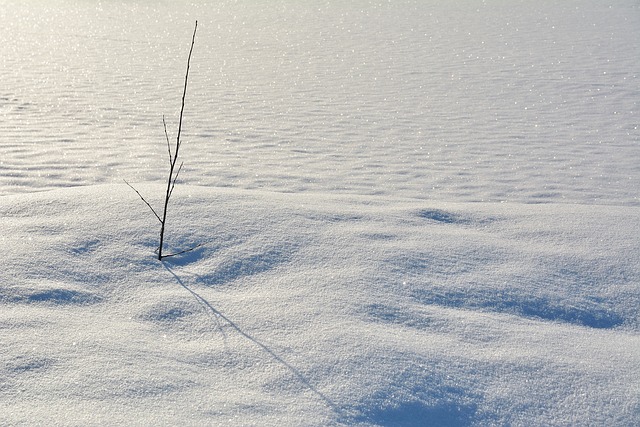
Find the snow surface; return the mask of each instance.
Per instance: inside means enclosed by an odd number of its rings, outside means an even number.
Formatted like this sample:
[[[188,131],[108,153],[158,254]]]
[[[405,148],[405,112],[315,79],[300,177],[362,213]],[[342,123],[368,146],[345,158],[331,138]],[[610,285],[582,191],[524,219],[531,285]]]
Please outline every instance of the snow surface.
[[[640,91],[640,10],[636,1],[436,2],[329,2],[124,2],[0,1],[0,228],[4,263],[0,273],[0,425],[291,426],[630,426],[640,424],[640,153],[637,102]],[[153,205],[160,206],[167,164],[161,117],[165,114],[174,133],[187,51],[195,18],[199,23],[185,116],[182,181],[175,187],[166,237],[171,251],[204,244],[190,253],[161,262],[154,259],[158,223],[122,178],[134,183]]]

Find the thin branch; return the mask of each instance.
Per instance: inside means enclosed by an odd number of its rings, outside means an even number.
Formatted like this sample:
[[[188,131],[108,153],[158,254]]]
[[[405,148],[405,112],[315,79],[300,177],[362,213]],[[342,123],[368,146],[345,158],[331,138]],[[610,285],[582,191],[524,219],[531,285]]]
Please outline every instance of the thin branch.
[[[179,169],[174,178],[174,170],[179,155],[181,130],[186,96],[190,63],[191,58],[194,45],[197,28],[197,20],[196,20],[190,49],[186,67],[185,80],[180,113],[178,132],[177,134],[175,150],[171,159],[164,204],[163,213],[161,221],[160,238],[158,253],[158,260],[162,260],[164,257],[162,253],[164,242],[164,235],[167,215],[168,203],[176,181]],[[182,163],[179,168],[181,170]]]
[[[161,259],[167,258],[179,255],[190,252],[204,245],[204,243],[201,243],[189,249],[184,250],[179,252],[167,255],[162,255]]]
[[[137,189],[136,189],[130,184],[125,180],[123,180],[126,184],[136,192],[141,199],[149,208],[158,220],[162,223],[162,221],[160,217],[153,208],[145,199],[140,193]]]
[[[182,126],[182,122],[185,103],[185,99],[187,90],[188,77],[190,65],[190,61],[194,45],[197,28],[197,20],[196,20],[190,49],[188,57],[187,66],[185,76],[185,81],[181,107],[177,137],[176,142],[176,148],[175,157],[177,158],[179,147],[180,149],[180,139]]]
[[[173,179],[173,180],[170,191],[169,190],[168,198],[170,198],[174,189],[176,181],[177,181],[179,174],[183,166],[183,163],[185,162],[181,162],[181,163]]]
[[[166,139],[169,156],[169,160],[170,164],[173,163],[173,155],[172,155],[170,143],[168,134],[165,120],[165,116],[163,114],[162,118],[164,129],[165,137]]]

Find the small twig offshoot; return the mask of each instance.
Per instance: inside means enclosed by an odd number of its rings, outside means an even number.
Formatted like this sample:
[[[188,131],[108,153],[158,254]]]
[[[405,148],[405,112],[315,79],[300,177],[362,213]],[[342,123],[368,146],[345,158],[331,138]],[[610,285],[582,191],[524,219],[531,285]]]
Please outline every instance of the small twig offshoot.
[[[140,193],[137,189],[136,189],[130,184],[125,180],[124,181],[125,183],[136,192],[141,199],[149,208],[159,221],[162,223],[162,220],[155,210],[146,200]]]
[[[125,181],[128,186],[132,188],[149,208],[161,224],[158,249],[157,248],[158,260],[186,253],[191,251],[201,246],[201,244],[189,249],[166,255],[163,254],[165,228],[169,201],[173,192],[177,180],[183,165],[182,161],[176,170],[179,152],[181,145],[181,137],[182,125],[188,81],[190,62],[193,50],[197,28],[197,20],[195,24],[191,45],[188,57],[184,83],[178,129],[176,140],[173,150],[170,141],[164,115],[162,119],[167,146],[170,166],[165,195],[162,216],[158,215],[154,208],[147,201],[135,188]]]

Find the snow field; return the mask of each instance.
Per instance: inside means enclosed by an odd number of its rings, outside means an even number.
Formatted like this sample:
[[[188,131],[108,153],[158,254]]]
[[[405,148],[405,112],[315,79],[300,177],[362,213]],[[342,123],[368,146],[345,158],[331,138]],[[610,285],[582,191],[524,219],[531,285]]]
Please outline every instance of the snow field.
[[[0,337],[3,372],[1,423],[9,425],[79,425],[128,424],[132,419],[142,425],[496,425],[628,425],[637,418],[639,405],[636,369],[640,360],[638,332],[638,224],[630,220],[637,209],[578,206],[430,203],[406,199],[389,200],[374,197],[295,195],[186,186],[177,187],[166,238],[176,249],[204,241],[206,245],[185,256],[161,263],[153,258],[157,223],[137,197],[125,184],[85,187],[5,197],[1,216],[6,263],[2,273]],[[140,185],[149,198],[162,193],[162,185]]]
[[[640,424],[640,229],[640,181],[637,95],[640,58],[640,14],[635,0],[607,3],[594,0],[446,2],[437,1],[91,2],[0,0],[0,238],[4,262],[0,274],[0,426],[402,426],[628,426]],[[167,241],[173,251],[204,243],[196,251],[160,263],[153,257],[159,224],[123,179],[135,184],[155,207],[160,205],[167,168],[161,116],[166,115],[170,134],[175,135],[188,44],[195,19],[199,22],[186,105],[181,159],[186,161],[170,207]]]

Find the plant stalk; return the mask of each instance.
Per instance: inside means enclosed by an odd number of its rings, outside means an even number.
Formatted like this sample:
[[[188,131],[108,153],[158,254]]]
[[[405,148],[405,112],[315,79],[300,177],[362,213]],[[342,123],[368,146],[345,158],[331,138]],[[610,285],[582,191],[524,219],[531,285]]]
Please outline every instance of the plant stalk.
[[[194,45],[197,28],[197,20],[196,20],[190,49],[187,62],[181,108],[180,112],[178,129],[175,149],[173,155],[169,149],[170,161],[170,169],[168,178],[163,211],[161,222],[160,237],[158,251],[158,260],[162,260],[164,256],[162,253],[164,242],[164,236],[168,205],[171,196],[172,190],[178,177],[179,171],[174,176],[174,172],[178,157],[181,141],[180,139],[181,135],[183,116],[188,82],[188,78],[191,58]]]

